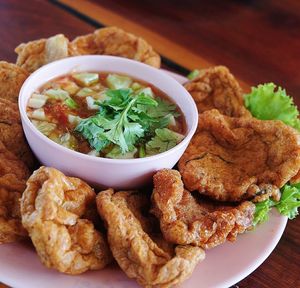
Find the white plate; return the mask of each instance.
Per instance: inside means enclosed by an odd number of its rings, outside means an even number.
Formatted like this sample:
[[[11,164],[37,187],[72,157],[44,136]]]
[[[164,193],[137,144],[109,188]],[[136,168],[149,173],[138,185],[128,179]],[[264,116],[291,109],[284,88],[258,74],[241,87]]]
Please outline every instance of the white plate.
[[[270,214],[270,218],[268,222],[261,225],[254,231],[238,236],[237,242],[231,243],[226,243],[213,249],[207,251],[205,260],[197,266],[191,277],[180,286],[183,288],[227,288],[243,279],[257,268],[268,257],[275,247],[280,239],[284,231],[287,222],[287,218],[280,215],[274,210]],[[115,266],[106,268],[101,271],[90,271],[78,276],[68,276],[46,268],[41,264],[37,255],[34,250],[29,244],[22,243],[0,245],[0,281],[16,288],[51,288],[55,287],[74,288],[135,288],[139,287],[134,280],[130,280],[120,269]],[[168,73],[183,84],[187,79],[174,73]]]

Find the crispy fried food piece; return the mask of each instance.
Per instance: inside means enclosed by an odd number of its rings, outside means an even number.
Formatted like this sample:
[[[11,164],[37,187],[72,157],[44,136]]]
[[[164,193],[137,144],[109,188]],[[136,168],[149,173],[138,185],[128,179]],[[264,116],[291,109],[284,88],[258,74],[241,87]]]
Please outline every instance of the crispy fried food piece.
[[[238,201],[252,198],[258,194],[270,193],[274,195],[280,195],[278,190],[294,176],[296,175],[300,167],[300,140],[299,133],[294,129],[285,125],[280,121],[264,121],[251,118],[233,118],[222,115],[218,110],[211,110],[200,114],[198,130],[179,162],[179,170],[186,188],[191,191],[197,190],[202,194],[207,195],[216,200],[225,201]]]
[[[29,233],[33,243],[42,262],[46,266],[68,274],[79,274],[89,270],[96,270],[101,269],[107,265],[111,260],[111,255],[105,239],[98,231],[96,231],[92,222],[82,218],[90,204],[95,200],[95,193],[91,187],[81,180],[77,178],[67,177],[59,171],[53,168],[42,167],[34,172],[27,182],[27,187],[22,196],[21,201],[21,206],[22,224]]]
[[[150,234],[153,227],[149,221],[148,217],[144,216],[147,210],[144,205],[150,202],[144,194],[132,191],[120,192],[114,193],[113,189],[109,189],[99,193],[96,199],[99,214],[107,225],[108,231],[108,241],[114,257],[122,269],[129,278],[134,278],[141,285],[145,287],[169,287],[181,282],[189,276],[190,276],[197,263],[203,260],[205,256],[204,251],[198,247],[194,247],[189,245],[183,246],[174,246],[165,242],[161,236]]]
[[[24,69],[14,64],[3,61],[0,61],[0,99],[6,99],[17,103],[20,89],[23,83],[29,75],[27,71]]]
[[[255,205],[251,202],[246,201],[237,206],[221,205],[215,202],[214,203],[201,199],[196,200],[188,190],[184,189],[180,174],[177,170],[164,169],[158,172],[154,175],[154,190],[152,196],[153,207],[152,211],[156,217],[160,220],[160,227],[166,240],[178,244],[190,244],[199,246],[203,248],[211,248],[221,244],[227,240],[231,241],[235,241],[238,234],[243,233],[252,226],[255,209]]]
[[[29,172],[27,168],[17,157],[7,150],[0,140],[0,244],[12,242],[19,240],[27,235],[26,230],[22,227],[20,213],[20,207],[19,200],[26,186],[25,181],[29,176]]]
[[[20,205],[19,201],[22,194],[26,186],[24,180],[19,180],[16,175],[12,174],[7,174],[0,177],[0,244],[14,242],[27,236],[27,232],[23,227],[21,223],[20,210]]]
[[[290,180],[291,185],[292,184],[296,184],[300,182],[300,169],[297,174],[292,178]]]
[[[30,174],[28,169],[25,164],[21,161],[12,153],[7,149],[1,141],[0,142],[0,177],[1,177],[7,174],[14,174],[20,180],[27,180]]]
[[[199,76],[185,85],[185,87],[195,100],[199,113],[213,109],[218,109],[222,114],[233,117],[250,117],[251,115],[249,111],[245,108],[243,98],[242,91],[237,81],[227,68],[223,66],[218,66],[202,70]]]
[[[160,57],[146,41],[142,38],[138,37],[119,28],[115,27],[106,27],[108,28],[97,29],[94,33],[77,37],[71,43],[71,48],[73,55],[95,54],[106,55],[111,55],[123,57],[133,59],[147,64],[159,68],[160,66]]]
[[[40,67],[53,61],[68,57],[69,55],[69,40],[63,34],[59,34],[46,39],[42,39],[20,44],[19,46],[15,48],[15,51],[18,55],[16,64],[25,69],[31,73],[38,69]]]
[[[21,122],[19,111],[17,104],[13,103],[8,100],[0,98],[0,139],[9,151],[10,151],[26,164],[29,169],[33,169],[36,165],[37,161],[33,155],[29,146],[25,138]]]

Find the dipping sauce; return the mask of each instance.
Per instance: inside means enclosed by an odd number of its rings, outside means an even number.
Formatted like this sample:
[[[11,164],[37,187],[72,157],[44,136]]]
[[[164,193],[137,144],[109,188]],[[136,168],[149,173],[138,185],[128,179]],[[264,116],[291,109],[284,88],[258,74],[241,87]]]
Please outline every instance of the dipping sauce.
[[[106,73],[84,72],[65,75],[50,81],[44,85],[37,91],[31,95],[27,105],[27,115],[38,130],[50,139],[63,146],[76,151],[93,156],[118,159],[126,159],[146,157],[167,151],[183,140],[185,133],[185,121],[181,111],[163,92],[149,84],[125,75]]]

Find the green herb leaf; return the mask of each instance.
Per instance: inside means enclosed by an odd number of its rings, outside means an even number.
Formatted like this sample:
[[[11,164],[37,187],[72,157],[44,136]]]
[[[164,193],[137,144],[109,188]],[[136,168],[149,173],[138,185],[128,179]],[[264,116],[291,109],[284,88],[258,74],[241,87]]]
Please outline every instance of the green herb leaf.
[[[272,83],[268,83],[266,84],[256,86],[258,87],[253,87],[251,93],[245,95],[245,105],[250,111],[253,116],[259,119],[266,120],[271,120],[275,119],[280,120],[286,124],[295,128],[300,131],[300,121],[298,118],[299,112],[297,108],[294,104],[292,98],[287,95],[285,90],[280,87],[276,87],[276,85]]]
[[[274,203],[273,202],[271,199],[267,199],[267,200],[257,203],[255,203],[255,211],[253,223],[253,226],[255,226],[258,224],[265,222],[269,219],[269,212]]]
[[[75,131],[81,134],[98,153],[110,143],[108,139],[106,137],[104,133],[104,129],[96,124],[94,120],[97,118],[98,114],[96,116],[85,119],[81,121],[75,129]]]
[[[278,202],[268,199],[262,202],[255,203],[256,208],[253,222],[253,226],[268,220],[268,213],[272,207],[276,207],[279,213],[286,216],[290,219],[294,219],[298,214],[298,209],[300,206],[300,183],[291,185],[285,184],[281,190],[281,197]]]
[[[299,184],[295,185],[285,185],[282,189],[282,195],[280,201],[275,205],[277,209],[281,214],[286,216],[290,219],[294,219],[298,214],[298,209],[300,206],[300,189]]]
[[[187,76],[188,79],[191,80],[195,79],[200,73],[201,72],[197,69],[194,69],[194,70],[190,72]]]
[[[87,119],[80,123],[76,130],[83,135],[83,137],[87,139],[92,147],[99,151],[107,145],[107,142],[111,142],[119,146],[122,152],[125,153],[129,151],[138,139],[144,135],[144,131],[139,123],[130,122],[128,118],[128,112],[137,101],[138,97],[131,97],[132,91],[131,89],[120,89],[118,90],[111,90],[107,91],[107,95],[111,98],[102,103],[102,113],[100,113]],[[109,118],[107,108],[108,107],[114,110],[113,118]]]
[[[179,114],[176,110],[176,105],[173,104],[167,101],[160,99],[162,98],[157,98],[156,101],[158,104],[157,106],[153,107],[147,107],[145,112],[151,117],[156,118],[162,118],[168,115],[168,114],[172,114],[174,117],[178,117],[179,115]]]
[[[138,123],[129,122],[126,120],[124,124],[124,135],[126,142],[129,147],[133,146],[139,138],[140,138],[144,135],[144,131],[141,125]]]
[[[130,89],[106,90],[107,99],[101,102],[97,102],[100,108],[100,112],[96,115],[82,121],[75,130],[80,133],[84,138],[88,140],[91,146],[98,151],[107,146],[107,143],[112,143],[118,146],[120,150],[123,154],[133,150],[136,144],[141,145],[150,139],[156,134],[156,138],[148,145],[152,150],[165,151],[171,148],[181,141],[183,136],[167,129],[162,131],[158,130],[154,132],[157,127],[162,128],[167,126],[170,121],[170,115],[177,115],[176,106],[160,99],[160,98],[155,99],[144,93],[135,93]],[[163,148],[154,145],[159,140],[163,142]]]
[[[130,100],[130,95],[132,94],[132,90],[130,89],[120,89],[116,90],[107,90],[106,93],[107,96],[111,98],[106,100],[101,104],[104,106],[108,106],[115,110],[123,110],[128,104]]]
[[[122,153],[125,153],[129,151],[138,139],[144,135],[144,131],[141,125],[137,123],[129,122],[127,115],[128,111],[135,101],[133,98],[125,110],[112,121],[109,121],[113,124],[109,128],[109,130],[105,132],[106,137],[113,143],[118,145],[121,149]]]
[[[156,135],[147,143],[146,144],[146,148],[147,154],[151,155],[164,152],[176,146],[184,137],[184,136],[166,128],[162,128],[164,129],[156,129],[155,132]]]
[[[142,158],[146,157],[145,145],[141,145],[139,148],[139,157]]]
[[[142,93],[137,96],[137,100],[136,103],[138,104],[151,106],[156,107],[158,106],[158,102],[150,96],[143,93]]]
[[[176,105],[172,104],[171,103],[160,98],[155,99],[157,105],[146,105],[138,104],[132,108],[132,113],[128,116],[131,118],[139,118],[135,121],[138,121],[146,131],[152,134],[155,134],[155,129],[159,129],[164,128],[168,126],[170,122],[170,114],[178,118],[179,114],[176,110]]]

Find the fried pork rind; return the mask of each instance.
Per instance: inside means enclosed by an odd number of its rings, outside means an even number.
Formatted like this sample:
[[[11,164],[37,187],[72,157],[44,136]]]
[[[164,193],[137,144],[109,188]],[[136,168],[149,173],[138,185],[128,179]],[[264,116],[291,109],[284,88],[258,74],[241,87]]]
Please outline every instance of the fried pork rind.
[[[251,118],[233,118],[222,115],[218,110],[211,110],[200,114],[198,130],[179,162],[179,170],[186,188],[191,191],[197,190],[202,194],[207,195],[216,200],[225,201],[239,201],[243,199],[250,199],[257,195],[264,194],[277,195],[277,201],[280,195],[279,189],[300,171],[300,143],[299,133],[292,128],[287,126],[280,121],[264,121]]]
[[[26,186],[25,183],[29,175],[29,172],[26,166],[17,157],[7,150],[0,140],[0,244],[14,242],[25,237],[27,234],[21,223],[19,200]]]
[[[297,174],[292,178],[290,179],[290,183],[293,184],[295,184],[300,183],[300,169]]]
[[[14,64],[3,61],[0,61],[0,99],[4,99],[12,101],[17,103],[20,89],[23,83],[29,75],[27,71],[24,69]]]
[[[246,117],[251,115],[249,111],[245,108],[242,91],[237,81],[227,68],[223,66],[218,66],[210,68],[201,71],[199,76],[186,84],[185,87],[192,96],[196,103],[199,113],[213,109],[218,109],[222,114],[233,117]]]
[[[56,169],[51,168],[42,167],[34,172],[27,182],[27,187],[22,196],[21,201],[21,207],[22,223],[28,232],[43,264],[49,268],[54,268],[61,272],[71,274],[79,274],[89,270],[99,270],[106,266],[111,260],[111,255],[105,239],[98,231],[96,231],[92,222],[83,218],[88,208],[95,200],[95,192],[86,183],[79,179],[66,176]]]
[[[149,235],[151,228],[151,221],[143,215],[147,211],[143,203],[149,202],[145,195],[132,191],[113,193],[115,192],[111,189],[98,193],[97,202],[98,212],[107,225],[108,231],[108,241],[114,257],[129,278],[134,278],[141,285],[145,287],[169,287],[181,282],[185,279],[190,276],[197,263],[203,260],[205,256],[204,251],[198,247],[188,246],[176,246],[175,249],[163,240],[162,236]]]
[[[6,148],[4,144],[0,141],[0,177],[1,177],[7,174],[14,174],[20,180],[27,180],[30,174],[28,169],[25,164],[21,161],[12,153]]]
[[[161,230],[166,240],[178,244],[190,244],[199,246],[203,248],[211,248],[221,244],[227,240],[231,241],[235,241],[238,234],[243,233],[252,226],[255,209],[255,205],[251,202],[246,201],[237,206],[221,205],[218,203],[212,203],[206,200],[200,199],[196,200],[188,190],[184,189],[180,174],[177,170],[172,170],[166,169],[158,172],[154,175],[154,190],[152,196],[153,207],[152,211],[160,221]]]
[[[143,39],[116,27],[106,27],[108,28],[97,29],[94,33],[78,37],[74,39],[71,43],[71,48],[73,55],[97,54],[102,55],[110,55],[123,57],[136,60],[145,63],[154,67],[159,68],[160,66],[160,57],[147,42]]]
[[[15,51],[18,55],[16,64],[31,73],[33,72],[42,66],[57,60],[65,58],[69,56],[69,41],[63,34],[59,34],[46,39],[42,39],[20,44],[19,46],[15,48]]]
[[[29,169],[33,169],[36,165],[36,160],[32,153],[26,140],[24,134],[21,122],[19,111],[17,104],[11,102],[11,101],[0,98],[0,139],[9,151],[10,151],[26,164]]]

